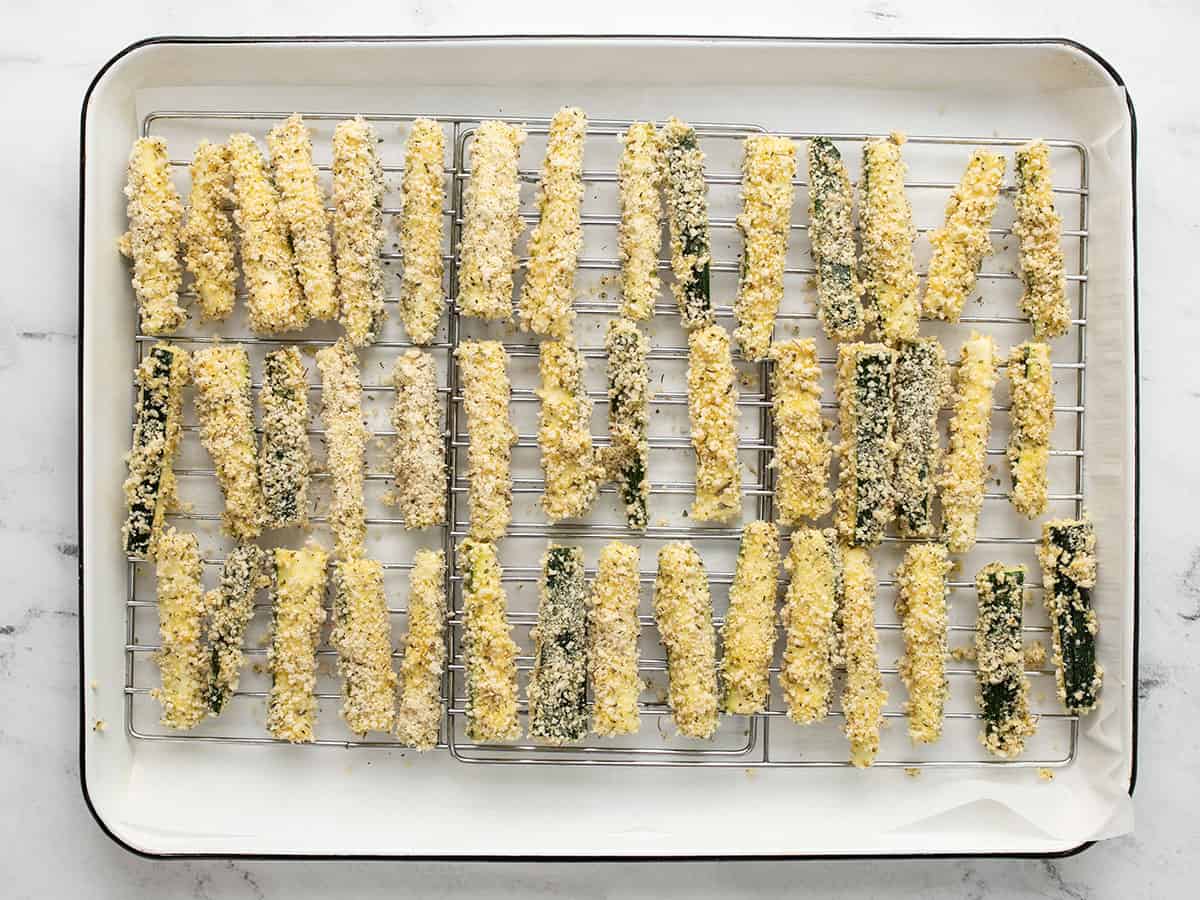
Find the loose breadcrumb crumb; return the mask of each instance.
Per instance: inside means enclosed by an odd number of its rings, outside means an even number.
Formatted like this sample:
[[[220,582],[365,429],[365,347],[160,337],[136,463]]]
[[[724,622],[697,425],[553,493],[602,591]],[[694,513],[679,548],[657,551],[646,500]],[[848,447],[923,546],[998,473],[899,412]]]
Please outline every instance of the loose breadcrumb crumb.
[[[190,168],[191,187],[182,235],[185,248],[185,263],[192,276],[202,319],[223,320],[234,308],[237,275],[232,222],[228,210],[233,204],[231,185],[232,174],[228,148],[202,140],[196,148]]]
[[[421,118],[414,121],[406,144],[402,209],[399,225],[399,232],[403,265],[400,290],[400,314],[409,337],[414,343],[423,345],[432,342],[443,311],[445,294],[442,283],[444,271],[443,250],[445,188],[444,167],[444,133],[436,121]]]
[[[745,139],[742,188],[743,209],[737,219],[738,228],[744,238],[738,290],[734,305],[737,325],[733,334],[745,359],[757,361],[766,357],[771,345],[777,311],[784,293],[784,278],[797,164],[795,145],[790,138],[773,135],[753,135]]]
[[[186,322],[187,314],[179,303],[182,270],[179,261],[180,239],[183,220],[183,207],[178,193],[171,179],[167,147],[164,139],[144,137],[135,141],[130,155],[125,190],[129,229],[118,242],[119,250],[133,262],[132,285],[137,299],[142,333],[154,335],[170,334]]]
[[[575,269],[582,242],[580,214],[583,197],[582,168],[587,118],[581,109],[565,106],[557,112],[550,124],[538,198],[540,217],[530,236],[528,265],[519,305],[521,327],[536,334],[562,340],[569,336],[574,318],[573,303]]]
[[[513,293],[513,273],[517,265],[515,246],[524,228],[520,213],[519,153],[527,135],[522,127],[498,121],[484,121],[480,125],[471,144],[471,169],[465,192],[464,224],[461,238],[457,303],[461,315],[508,322],[512,315]]]

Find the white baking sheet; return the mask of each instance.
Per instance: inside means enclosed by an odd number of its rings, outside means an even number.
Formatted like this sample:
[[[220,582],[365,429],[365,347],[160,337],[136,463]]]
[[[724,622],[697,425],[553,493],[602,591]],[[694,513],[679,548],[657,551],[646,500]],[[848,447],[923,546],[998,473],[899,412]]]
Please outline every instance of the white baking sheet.
[[[1133,825],[1128,789],[1131,754],[1133,579],[1132,262],[1128,112],[1119,88],[1058,89],[1084,80],[1070,70],[1088,64],[1071,50],[843,46],[836,59],[831,46],[694,44],[609,46],[535,41],[522,54],[503,44],[393,48],[406,59],[377,66],[380,47],[206,48],[179,54],[177,76],[155,76],[136,93],[102,166],[88,166],[89,204],[122,184],[120,162],[142,114],[151,109],[288,109],[544,116],[566,102],[582,105],[594,119],[679,116],[696,120],[754,122],[769,129],[822,132],[900,130],[916,134],[1043,135],[1080,141],[1089,147],[1091,202],[1086,493],[1099,537],[1102,575],[1094,598],[1101,622],[1100,658],[1107,671],[1104,704],[1083,723],[1077,760],[1047,785],[1032,770],[930,769],[911,779],[900,771],[782,770],[570,769],[460,766],[442,754],[131,742],[116,729],[88,737],[89,777],[108,825],[136,846],[160,852],[301,852],[427,854],[745,854],[1053,851],[1128,831]],[[120,432],[85,452],[85,493],[91,510],[84,559],[119,555],[112,532],[121,518],[119,444],[128,439],[128,283],[114,297],[86,288],[85,396],[120,384],[111,423],[86,402],[94,428]],[[121,594],[98,578],[88,578],[89,671],[111,675],[88,698],[90,712],[120,723],[120,639],[100,645],[99,605],[120,606]],[[97,211],[85,240],[93,259],[108,251],[122,224],[108,199],[109,216]],[[508,540],[503,551],[505,565],[535,565],[541,542]],[[974,64],[961,90],[943,90],[939,73]],[[973,596],[957,593],[954,621],[973,622]],[[303,50],[322,54],[310,78],[328,81],[296,85],[306,65]],[[902,722],[894,721],[884,745],[907,746]],[[987,301],[1012,304],[1018,288],[1010,281]],[[399,153],[403,134],[384,130],[385,152]],[[219,84],[213,69],[241,73],[241,84]],[[959,577],[968,578],[988,558],[973,553]],[[1003,414],[997,414],[991,446],[1004,445]],[[890,594],[880,593],[879,616],[891,620]],[[698,73],[701,83],[677,84],[678,72]],[[1011,262],[1011,252],[987,262],[991,271]],[[246,54],[255,54],[256,77],[246,77]],[[331,707],[324,717],[335,735],[341,727]],[[887,578],[891,564],[880,554],[876,574]],[[935,751],[951,757],[966,751],[948,744]],[[678,335],[662,330],[655,340],[678,344]],[[1052,680],[1034,687],[1049,697],[1053,709]],[[1010,558],[1038,571],[1031,554]],[[529,590],[513,607],[533,609]],[[787,304],[805,303],[797,283]],[[592,363],[592,381],[603,379],[602,364]],[[219,548],[215,535],[201,537],[205,548]],[[956,700],[970,706],[970,684]],[[904,689],[892,679],[893,705]],[[950,740],[974,740],[970,728]],[[642,569],[654,568],[649,546]],[[808,253],[802,236],[793,252]],[[536,168],[536,151],[522,161]]]

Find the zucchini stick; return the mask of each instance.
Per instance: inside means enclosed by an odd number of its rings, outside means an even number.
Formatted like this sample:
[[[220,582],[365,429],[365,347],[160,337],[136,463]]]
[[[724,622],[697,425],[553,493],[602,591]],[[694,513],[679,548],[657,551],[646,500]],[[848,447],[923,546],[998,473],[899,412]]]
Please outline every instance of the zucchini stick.
[[[722,688],[722,708],[725,713],[747,715],[765,711],[769,698],[769,669],[773,655],[776,632],[775,603],[778,591],[778,575],[780,562],[778,529],[772,522],[756,521],[748,524],[742,534],[726,620],[721,630],[723,653],[719,668]]]
[[[233,204],[231,185],[232,174],[228,148],[202,140],[195,150],[190,168],[191,185],[182,235],[185,248],[185,264],[191,273],[202,320],[223,320],[233,311],[237,277],[233,226],[229,211]]]
[[[1011,390],[1011,427],[1007,455],[1010,465],[1012,487],[1010,498],[1017,511],[1034,520],[1045,511],[1047,500],[1047,467],[1051,438],[1054,428],[1054,387],[1049,345],[1037,342],[1026,342],[1012,349],[1007,368]]]
[[[959,366],[954,378],[954,411],[949,427],[949,445],[939,482],[943,514],[943,524],[950,552],[968,552],[975,544],[978,518],[982,505],[987,468],[987,452],[994,387],[997,377],[995,344],[991,337],[972,332],[962,349]]]
[[[610,446],[601,452],[607,477],[616,482],[624,505],[627,525],[634,530],[644,530],[648,523],[649,482],[648,477],[649,449],[647,436],[649,392],[647,361],[649,342],[646,336],[632,320],[620,317],[610,320],[606,334],[606,348],[608,355],[608,382]]]
[[[909,547],[896,574],[898,586],[896,612],[902,623],[905,651],[899,663],[899,673],[908,691],[909,698],[906,709],[909,720],[908,732],[914,743],[932,743],[940,738],[948,685],[945,668],[947,652],[947,576],[952,567],[945,546],[938,544],[917,544]]]
[[[521,328],[561,341],[569,337],[575,315],[572,304],[577,260],[582,245],[581,206],[583,198],[582,168],[587,119],[582,110],[564,106],[551,120],[538,197],[540,217],[530,236],[529,260],[519,305]]]
[[[123,546],[127,555],[153,557],[166,514],[178,506],[173,465],[180,439],[183,388],[191,379],[191,362],[188,353],[177,346],[161,343],[153,347],[135,370],[138,393],[137,416],[130,453],[127,458],[129,474],[123,486],[128,513],[122,532]]]
[[[443,312],[445,294],[443,288],[443,251],[445,188],[444,165],[444,136],[441,126],[436,121],[421,118],[414,121],[406,144],[402,210],[399,222],[399,233],[403,266],[400,289],[400,315],[409,338],[416,344],[425,345],[433,340]]]
[[[659,191],[663,178],[662,142],[652,122],[634,122],[621,137],[623,149],[618,166],[619,197],[621,214],[618,236],[621,261],[622,316],[637,321],[646,320],[652,317],[661,286],[658,270],[658,259],[661,243],[661,225],[662,209]]]
[[[302,550],[274,549],[274,592],[271,642],[268,654],[268,667],[272,680],[267,709],[267,729],[273,737],[295,743],[313,742],[318,706],[316,697],[317,663],[316,653],[325,612],[323,604],[326,581],[327,554],[322,548],[311,545]]]
[[[591,438],[591,421],[592,403],[586,392],[583,356],[571,340],[542,342],[540,346],[539,430],[538,434],[544,483],[541,505],[551,522],[585,515],[595,499],[602,474],[602,468]]]
[[[249,134],[239,133],[230,137],[228,143],[236,204],[234,214],[239,233],[243,280],[246,288],[249,326],[255,333],[268,335],[301,330],[307,326],[309,318],[296,274],[292,246],[281,208],[279,193],[269,177],[266,162],[255,140]]]
[[[833,529],[821,530],[810,528],[792,531],[791,548],[784,564],[790,577],[782,611],[782,619],[786,635],[780,679],[788,717],[798,724],[810,724],[824,719],[829,713],[833,684],[833,669],[837,652],[837,630],[836,613],[839,606],[842,583],[840,550]]]
[[[741,468],[737,452],[738,420],[736,373],[732,362],[729,335],[721,326],[714,324],[689,332],[688,402],[692,441],[696,458],[696,496],[690,512],[692,518],[699,521],[729,522],[739,517],[742,511],[741,488]]]
[[[677,119],[670,118],[662,133],[667,179],[667,201],[674,281],[672,288],[678,304],[683,328],[688,331],[712,325],[715,321],[711,306],[710,289],[711,250],[708,217],[707,186],[704,177],[704,156],[693,128]]]
[[[976,576],[976,587],[979,603],[976,636],[977,681],[978,685],[977,701],[985,722],[979,739],[991,754],[1001,758],[1014,758],[1023,751],[1025,739],[1036,731],[1036,721],[1029,709],[1029,684],[1024,670],[1025,662],[1021,636],[1025,570],[1023,566],[1008,567],[997,561],[984,567]]]
[[[842,540],[855,545],[874,546],[882,540],[887,525],[894,517],[893,442],[894,405],[892,388],[894,361],[894,352],[882,344],[851,343],[839,345],[837,384],[841,440],[836,449],[841,456],[835,523]]]
[[[841,156],[831,139],[816,136],[809,143],[808,167],[809,177],[809,232],[813,262],[816,269],[817,313],[824,333],[830,341],[845,341],[857,338],[865,327],[861,297],[863,290],[856,271],[857,265],[852,216],[852,188]]]
[[[995,212],[1006,163],[1004,157],[986,150],[978,149],[973,152],[960,182],[947,203],[944,225],[930,234],[930,242],[933,249],[923,304],[924,312],[931,317],[958,322],[966,298],[975,287],[977,274],[982,260],[993,251],[988,232]]]
[[[712,602],[702,560],[691,544],[685,542],[667,543],[659,552],[654,594],[654,612],[662,644],[666,650],[668,674],[668,701],[679,733],[687,737],[706,739],[712,737],[718,726],[716,639],[712,621]]]
[[[463,387],[463,403],[467,419],[468,439],[470,534],[477,540],[497,540],[503,536],[511,519],[512,483],[510,470],[512,446],[518,439],[509,417],[510,386],[506,368],[507,360],[503,345],[496,341],[468,341],[460,344],[455,353],[460,365]]]
[[[587,665],[587,593],[581,548],[550,544],[543,558],[543,576],[537,624],[531,631],[534,648],[534,663],[528,687],[529,717],[529,736],[551,744],[563,744],[579,740],[586,735],[588,722],[586,706]]]
[[[152,690],[152,695],[160,702],[162,709],[161,724],[173,729],[186,730],[195,726],[205,717],[208,708],[205,702],[207,656],[201,642],[202,621],[205,609],[205,601],[201,583],[201,563],[196,536],[167,527],[158,540],[156,560],[156,587],[159,618],[160,648],[155,655],[161,678],[161,687]]]
[[[832,448],[826,432],[826,422],[821,415],[821,374],[814,338],[796,338],[773,345],[770,356],[774,363],[771,370],[771,384],[775,450],[771,464],[777,472],[776,493],[779,523],[796,527],[805,519],[819,519],[832,508],[832,497],[828,486]]]
[[[909,537],[930,538],[934,532],[932,509],[937,490],[936,478],[942,457],[938,424],[939,411],[949,395],[950,380],[944,350],[937,338],[930,337],[902,343],[896,357],[895,384],[895,428],[896,452],[895,477],[897,524],[901,534]]]
[[[226,531],[238,542],[251,541],[260,534],[264,520],[263,496],[259,480],[252,405],[250,363],[245,349],[241,344],[216,345],[196,352],[193,357],[193,375],[196,387],[195,403],[200,425],[201,440],[213,461],[224,499],[223,525]]]
[[[336,562],[334,569],[335,596],[333,606],[333,626],[329,641],[338,654],[338,669],[343,681],[343,699],[342,716],[350,730],[359,736],[372,731],[387,732],[393,728],[397,678],[391,663],[392,651],[390,621],[384,589],[382,564],[374,560],[357,557]]]
[[[522,127],[498,121],[485,121],[480,124],[471,145],[471,169],[465,192],[464,222],[460,247],[458,306],[461,315],[508,322],[512,315],[513,297],[513,273],[517,264],[515,245],[524,228],[520,212],[519,153],[527,135]]]
[[[399,678],[399,701],[396,717],[396,734],[402,742],[422,752],[433,748],[437,745],[443,710],[441,696],[447,653],[445,634],[447,606],[444,583],[445,555],[443,550],[420,549],[416,551],[410,578],[410,590],[408,604],[408,626]]]
[[[593,696],[593,730],[602,737],[637,733],[640,727],[638,700],[644,686],[639,674],[638,642],[640,631],[638,612],[640,592],[638,547],[614,541],[604,547],[600,554],[597,575],[592,593],[588,624],[590,646],[588,657]]]
[[[338,305],[333,258],[324,198],[313,162],[311,136],[300,115],[294,114],[269,132],[267,139],[275,183],[280,195],[280,210],[290,235],[299,282],[302,288],[308,315],[317,320],[331,320],[337,317]]]
[[[253,544],[243,544],[230,551],[223,566],[218,589],[208,592],[205,602],[208,617],[206,629],[209,663],[206,702],[211,715],[218,715],[238,688],[244,657],[242,646],[248,624],[253,615],[254,599],[258,590],[271,582],[266,570],[267,552]]]
[[[382,207],[386,188],[384,174],[376,151],[377,137],[371,124],[360,116],[337,124],[333,139],[333,233],[340,302],[340,321],[351,346],[361,347],[375,341],[385,319],[383,274],[381,256],[385,243]]]
[[[1035,337],[1040,340],[1048,340],[1066,333],[1071,323],[1071,313],[1065,290],[1064,259],[1061,243],[1061,217],[1055,210],[1048,146],[1039,139],[1016,150],[1016,193],[1014,199],[1017,216],[1012,231],[1020,240],[1019,260],[1024,289],[1019,304],[1021,311],[1030,318]]]
[[[784,278],[797,164],[795,145],[789,137],[758,134],[745,138],[742,189],[743,209],[736,222],[744,239],[739,285],[734,307],[737,324],[733,335],[745,359],[755,361],[765,359],[771,346],[776,316],[784,291]]]
[[[259,398],[262,409],[262,439],[259,457],[259,473],[263,493],[267,528],[281,528],[307,525],[307,504],[310,463],[310,449],[307,431],[309,419],[307,374],[298,348],[293,345],[274,350],[265,357],[263,386]]]
[[[862,247],[861,266],[867,320],[875,323],[882,340],[889,344],[917,337],[920,310],[913,247],[916,232],[912,220],[912,210],[904,189],[904,180],[907,168],[901,157],[904,135],[894,134],[889,139],[869,140],[864,143],[861,196],[860,227]]]
[[[129,230],[118,240],[118,249],[133,262],[132,284],[138,304],[141,332],[151,335],[171,334],[186,322],[187,314],[178,301],[183,274],[179,260],[181,230],[183,226],[183,205],[172,181],[166,143],[163,139],[144,137],[134,143],[128,164],[126,189]]]
[[[1092,605],[1092,591],[1096,582],[1095,533],[1091,521],[1059,519],[1044,523],[1042,543],[1037,554],[1043,571],[1045,605],[1051,623],[1058,698],[1068,713],[1085,715],[1097,707],[1104,672],[1096,657],[1096,640],[1099,623]]]
[[[844,597],[841,613],[846,674],[841,704],[845,719],[845,732],[851,747],[850,762],[857,767],[869,767],[878,753],[883,709],[888,697],[879,669],[875,615],[876,583],[868,551],[860,547],[847,547],[842,549]]]
[[[435,362],[430,354],[413,349],[397,357],[393,370],[394,401],[392,422],[396,435],[393,469],[395,476],[394,496],[402,514],[405,528],[411,530],[443,525],[446,519],[447,472],[441,408],[438,401],[438,382]]]
[[[518,647],[511,637],[511,628],[507,620],[507,596],[501,584],[501,571],[494,543],[467,538],[459,546],[463,569],[463,653],[466,688],[466,734],[471,741],[490,742],[509,740],[519,736],[517,666]]]
[[[334,344],[317,352],[316,359],[322,381],[322,422],[325,430],[326,466],[331,482],[328,520],[335,539],[335,554],[339,559],[347,560],[362,554],[366,533],[365,512],[363,491],[365,454],[369,433],[363,422],[362,395],[358,358],[347,338],[343,337]]]

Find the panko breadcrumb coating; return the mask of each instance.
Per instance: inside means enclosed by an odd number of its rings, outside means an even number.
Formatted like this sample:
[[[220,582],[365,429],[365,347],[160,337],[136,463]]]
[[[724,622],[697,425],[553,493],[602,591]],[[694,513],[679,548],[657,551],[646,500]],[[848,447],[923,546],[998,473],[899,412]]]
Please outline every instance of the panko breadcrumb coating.
[[[433,341],[443,311],[445,295],[442,282],[444,273],[443,248],[445,188],[444,169],[444,135],[440,125],[431,119],[418,119],[413,122],[405,150],[402,211],[398,224],[403,266],[400,288],[400,315],[410,339],[419,346]]]
[[[233,204],[231,185],[232,174],[228,150],[224,145],[215,145],[203,139],[196,148],[190,168],[191,186],[183,232],[186,266],[192,277],[202,320],[224,320],[234,308],[237,275],[232,221],[228,210]]]
[[[179,262],[180,240],[183,218],[183,205],[171,178],[166,142],[161,138],[143,137],[135,142],[130,155],[125,190],[129,229],[118,241],[119,250],[133,262],[132,284],[138,303],[141,331],[147,335],[171,334],[186,322],[187,314],[178,301],[183,271]]]
[[[376,146],[378,139],[372,125],[359,116],[337,124],[333,139],[333,234],[340,303],[340,320],[347,338],[355,348],[374,342],[382,326],[385,316],[383,275],[381,257],[385,242],[382,208],[386,185]]]

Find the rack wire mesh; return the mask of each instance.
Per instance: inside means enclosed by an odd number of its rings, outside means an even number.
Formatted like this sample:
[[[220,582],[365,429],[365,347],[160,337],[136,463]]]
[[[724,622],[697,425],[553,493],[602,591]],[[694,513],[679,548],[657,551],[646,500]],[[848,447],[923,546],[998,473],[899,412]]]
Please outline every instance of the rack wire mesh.
[[[379,340],[362,354],[366,417],[373,438],[367,461],[368,552],[383,562],[394,640],[406,627],[405,576],[418,546],[442,547],[446,552],[449,660],[444,681],[445,718],[438,747],[463,763],[610,766],[828,767],[849,765],[837,708],[824,723],[801,727],[786,720],[778,684],[779,658],[772,661],[769,709],[755,716],[725,716],[713,742],[676,737],[665,700],[666,667],[649,604],[654,551],[666,540],[691,539],[706,562],[718,627],[723,621],[740,528],[703,526],[688,520],[686,508],[693,490],[684,383],[687,349],[674,304],[664,291],[651,320],[651,523],[643,535],[626,528],[613,485],[604,486],[593,513],[577,522],[549,525],[536,501],[543,488],[536,447],[537,346],[526,334],[457,316],[455,267],[476,116],[428,115],[442,124],[448,139],[445,274],[448,313],[429,350],[439,362],[450,479],[446,528],[413,535],[387,507],[390,388],[383,379],[396,353],[410,347],[393,313]],[[510,358],[511,412],[520,437],[514,451],[514,522],[500,547],[523,692],[532,663],[529,629],[536,621],[538,561],[548,539],[581,544],[589,561],[609,539],[641,544],[641,730],[633,736],[552,748],[521,740],[505,744],[475,744],[465,737],[461,580],[454,549],[467,530],[465,414],[452,350],[463,337],[502,338]],[[1036,571],[1037,527],[1008,508],[1006,466],[998,464],[989,476],[978,544],[952,576],[950,692],[941,743],[914,749],[902,729],[904,688],[899,682],[900,625],[887,602],[896,589],[893,573],[907,540],[890,535],[873,556],[879,587],[877,616],[881,669],[889,696],[878,766],[913,768],[989,766],[1050,767],[1069,765],[1077,752],[1078,720],[1057,707],[1051,669],[1032,652],[1028,669],[1040,729],[1020,760],[990,759],[976,740],[975,673],[966,648],[974,632],[973,572],[996,557]],[[1079,515],[1084,507],[1088,206],[1087,148],[1073,141],[1049,140],[1073,312],[1070,332],[1053,344],[1057,420],[1049,467],[1050,515]],[[256,604],[241,687],[222,716],[185,733],[170,732],[157,723],[152,656],[158,645],[152,566],[128,560],[125,727],[135,740],[271,743],[263,724],[268,683],[262,666],[270,603]],[[625,121],[591,120],[585,152],[584,246],[577,275],[576,334],[587,362],[595,444],[606,444],[603,324],[618,311],[616,162]],[[761,125],[704,122],[695,126],[706,154],[713,250],[713,298],[718,319],[729,325],[736,282],[741,141]],[[922,331],[940,336],[951,358],[969,329],[986,328],[1002,347],[1028,338],[1028,320],[1016,313],[1019,284],[1010,229],[1011,206],[1003,203],[991,230],[996,245],[960,325],[922,321]],[[985,146],[1009,152],[1026,137],[909,136],[904,148],[911,175],[905,181],[921,236],[935,228],[970,147]],[[739,454],[744,464],[744,519],[772,519],[774,477],[768,365],[739,362]],[[810,301],[806,184],[802,171],[796,184],[784,303],[777,316],[776,337],[816,336],[827,381],[823,408],[835,410],[829,380],[836,351],[819,333]],[[215,579],[228,544],[218,531],[220,504],[210,460],[198,445],[195,422],[186,420],[176,474],[194,507],[174,514],[202,538],[206,581]],[[292,111],[159,111],[144,116],[142,134],[164,136],[173,148],[244,129],[259,137]],[[317,746],[400,748],[392,736],[348,737],[336,714],[341,696],[332,666],[336,653],[324,640],[319,650]],[[536,222],[534,194],[549,118],[506,116],[525,125],[529,138],[522,152],[522,219]],[[173,340],[186,346],[230,339],[245,343],[257,366],[259,354],[288,340],[252,337],[239,313],[217,333],[192,324]],[[399,177],[404,131],[416,114],[365,114],[378,127],[385,174]],[[310,427],[315,453],[313,525],[324,543],[322,428]],[[996,397],[989,459],[1002,460],[1008,408],[1001,383]],[[342,112],[305,112],[319,155]],[[1046,643],[1050,630],[1039,603],[1031,603],[1023,629],[1028,640]],[[853,179],[864,134],[835,134]],[[336,339],[335,329],[316,327],[295,343],[314,349]],[[280,545],[298,546],[308,535],[289,530],[269,537]],[[185,197],[188,159],[171,160]],[[133,362],[158,339],[138,333]],[[401,262],[397,245],[381,254],[386,270]],[[389,218],[400,211],[390,192],[383,208]],[[927,242],[918,239],[918,263],[927,260]],[[318,169],[327,180],[329,165],[318,157]],[[1035,576],[1029,594],[1041,597]]]

